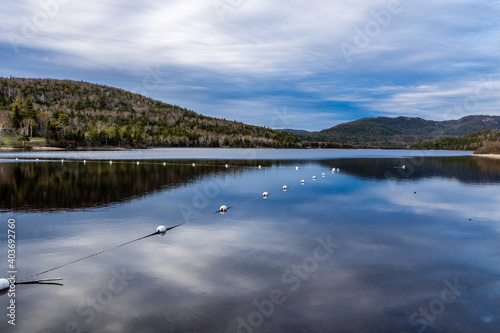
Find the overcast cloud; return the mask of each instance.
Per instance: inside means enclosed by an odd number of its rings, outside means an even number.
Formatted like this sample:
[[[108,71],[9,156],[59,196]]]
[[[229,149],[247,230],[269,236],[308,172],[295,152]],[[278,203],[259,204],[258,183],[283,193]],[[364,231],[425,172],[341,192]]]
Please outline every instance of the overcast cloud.
[[[339,123],[369,116],[413,116],[437,120],[456,119],[469,114],[499,114],[500,84],[499,56],[500,50],[500,0],[422,0],[321,1],[317,0],[264,1],[260,0],[121,1],[115,0],[19,0],[15,2],[1,0],[0,5],[0,76],[67,78],[110,85],[141,93],[166,102],[183,106],[203,114],[276,128],[324,129]]]

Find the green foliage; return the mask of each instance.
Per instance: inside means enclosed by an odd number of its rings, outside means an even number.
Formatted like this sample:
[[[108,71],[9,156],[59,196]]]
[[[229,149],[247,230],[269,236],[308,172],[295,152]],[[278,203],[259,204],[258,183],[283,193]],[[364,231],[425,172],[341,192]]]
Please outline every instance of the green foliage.
[[[302,147],[303,143],[294,134],[217,118],[207,117],[181,107],[150,99],[143,96],[115,88],[83,82],[64,80],[12,78],[8,79],[0,78],[0,103],[5,102],[12,111],[11,120],[18,132],[28,133],[27,128],[46,138],[49,143],[59,146],[95,146],[106,145],[121,146],[196,147],[278,147],[282,148],[295,147]],[[27,122],[27,117],[33,121]]]
[[[467,150],[469,151],[484,152],[495,147],[496,143],[500,142],[500,130],[494,129],[495,130],[478,131],[462,137],[443,137],[435,140],[423,141],[411,146],[412,149],[450,150]]]
[[[334,142],[346,144],[350,144],[357,148],[409,148],[423,140],[434,140],[444,137],[460,137],[481,130],[500,129],[500,117],[496,116],[483,116],[479,115],[464,117],[458,120],[442,121],[430,121],[419,118],[402,117],[390,118],[386,117],[370,118],[365,118],[350,122],[341,124],[336,126],[319,132],[305,133],[296,132],[298,136],[304,140],[328,142]],[[449,143],[441,142],[436,144],[446,146],[450,145],[463,146],[467,143],[455,142],[450,138],[448,138]],[[421,149],[442,149],[430,144]]]

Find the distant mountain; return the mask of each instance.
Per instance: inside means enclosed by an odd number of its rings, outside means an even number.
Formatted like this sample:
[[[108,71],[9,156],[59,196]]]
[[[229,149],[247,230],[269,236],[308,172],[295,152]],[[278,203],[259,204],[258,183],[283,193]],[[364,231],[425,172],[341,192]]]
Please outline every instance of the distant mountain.
[[[344,144],[349,144],[355,147],[362,148],[408,148],[412,145],[424,140],[433,140],[447,136],[457,137],[466,135],[478,131],[496,129],[500,129],[500,116],[473,115],[464,117],[458,120],[438,121],[427,120],[420,118],[403,117],[391,118],[385,117],[369,118],[365,118],[342,124],[318,132],[304,133],[296,133],[301,139],[311,141],[334,142]]]
[[[21,137],[21,141],[14,140],[14,144],[24,145],[29,136],[44,137],[49,145],[64,147],[93,146],[162,147],[273,147],[279,148],[302,147],[302,142],[294,134],[239,122],[205,116],[182,107],[169,104],[117,88],[80,81],[46,79],[0,78],[0,131],[7,128]]]

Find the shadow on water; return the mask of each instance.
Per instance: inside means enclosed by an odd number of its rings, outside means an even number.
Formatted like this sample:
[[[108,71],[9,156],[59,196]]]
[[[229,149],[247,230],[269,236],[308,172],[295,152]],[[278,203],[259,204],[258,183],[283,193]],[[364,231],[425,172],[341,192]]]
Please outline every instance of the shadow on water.
[[[150,163],[144,162],[140,165],[130,162],[116,162],[112,164],[101,162],[78,163],[74,162],[46,162],[0,163],[0,210],[35,211],[86,209],[100,207],[123,202],[158,192],[162,190],[176,188],[204,177],[230,173],[241,173],[243,169],[237,166],[244,164],[232,162],[232,166],[229,170],[224,167],[226,161],[211,162],[209,167],[204,163],[197,163],[195,167],[185,161],[177,162],[172,160],[165,166],[160,163]],[[258,165],[259,161],[248,161],[243,165],[248,166]],[[261,165],[270,165],[269,160]]]
[[[387,179],[400,180],[416,180],[435,177],[450,179],[455,179],[461,182],[475,184],[500,183],[500,160],[467,156],[462,157],[423,157],[388,159],[346,159],[324,160],[320,162],[323,166],[329,167],[333,166],[340,169],[344,172],[351,175],[367,179],[374,179],[383,180]],[[405,168],[401,168],[404,164]]]
[[[245,167],[269,166],[284,167],[311,161],[229,161],[221,160],[208,162],[197,162],[196,167],[185,161],[171,161],[165,166],[158,162],[152,163],[144,162],[138,166],[132,162],[116,162],[111,165],[103,161],[82,163],[70,162],[65,163],[49,162],[0,163],[0,210],[34,211],[39,210],[69,210],[95,208],[123,202],[168,189],[173,189],[205,177],[245,172]],[[419,158],[393,159],[383,158],[361,159],[327,159],[316,162],[321,166],[341,168],[342,172],[353,176],[368,179],[416,180],[433,177],[452,178],[465,183],[480,184],[500,182],[500,160],[469,157],[431,157]],[[227,163],[232,165],[228,170],[223,166]]]

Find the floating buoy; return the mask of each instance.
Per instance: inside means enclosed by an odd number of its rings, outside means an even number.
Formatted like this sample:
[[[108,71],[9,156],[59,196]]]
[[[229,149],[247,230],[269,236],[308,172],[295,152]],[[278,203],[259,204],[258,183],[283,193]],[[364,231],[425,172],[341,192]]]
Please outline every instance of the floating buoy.
[[[338,168],[335,170],[338,172],[341,170]]]
[[[61,159],[61,163],[64,163],[64,159]]]
[[[301,180],[301,184],[304,185],[305,184],[305,180]]]
[[[285,184],[283,187],[283,191],[287,191],[288,188]]]
[[[161,234],[162,233],[166,233],[167,230],[165,226],[161,225],[157,227],[156,232]]]
[[[86,160],[83,160],[83,164],[86,164]]]
[[[141,162],[137,161],[137,165],[140,165],[140,163]]]
[[[197,165],[194,163],[192,163],[192,166],[195,167]]]
[[[39,161],[38,157],[36,160],[37,161]]]
[[[16,158],[16,162],[17,161],[20,159]]]
[[[402,169],[405,169],[407,167],[404,165],[403,164]]]
[[[267,197],[268,199],[269,193],[268,192],[264,192],[262,196],[262,197],[266,199]]]
[[[316,176],[313,176],[312,179],[315,180],[316,180]]]
[[[225,164],[225,168],[228,168],[230,166],[227,164]]]
[[[332,170],[332,173],[334,173],[336,169],[334,167]]]
[[[163,162],[163,166],[166,166],[166,162]]]
[[[114,163],[111,161],[109,161],[109,164],[112,165]]]
[[[227,212],[228,208],[226,205],[224,205],[220,207],[220,212],[221,214],[225,214]]]
[[[260,169],[262,169],[262,166],[260,165],[257,167]]]
[[[3,290],[9,288],[10,284],[10,283],[7,279],[1,278],[0,281],[0,290]]]
[[[299,170],[299,169],[298,165],[295,169],[298,170]]]
[[[325,173],[322,173],[322,177],[325,177]]]

